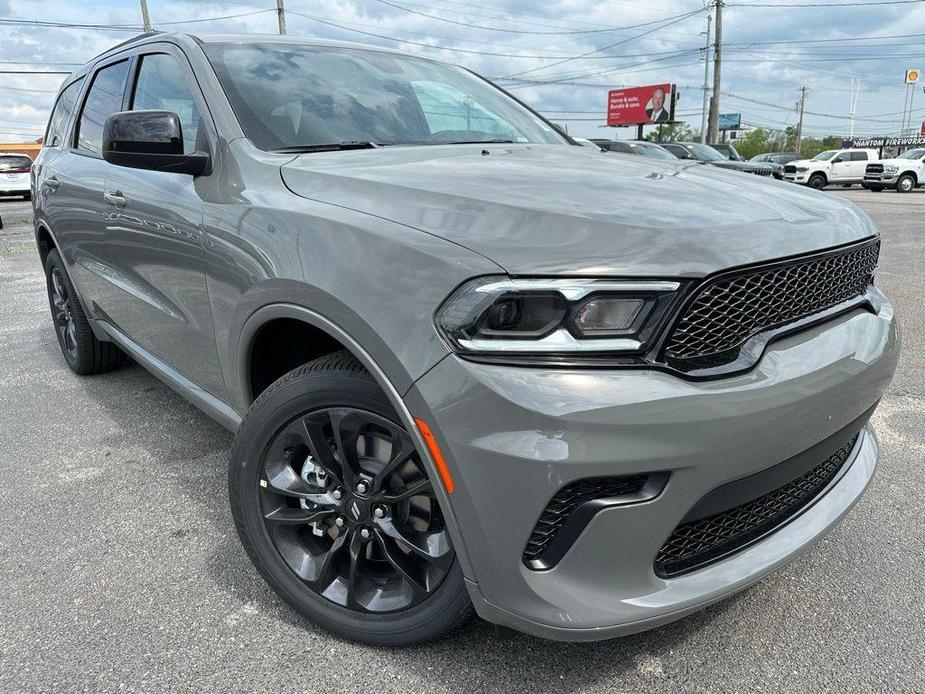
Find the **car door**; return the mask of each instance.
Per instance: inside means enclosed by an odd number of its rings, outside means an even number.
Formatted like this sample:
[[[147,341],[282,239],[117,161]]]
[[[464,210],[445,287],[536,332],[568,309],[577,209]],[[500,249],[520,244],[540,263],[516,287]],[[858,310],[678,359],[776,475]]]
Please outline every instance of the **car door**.
[[[862,180],[866,171],[866,167],[868,163],[869,155],[867,151],[854,151],[849,153],[851,158],[850,177],[853,179]]]
[[[105,188],[107,202],[106,231],[118,294],[104,309],[114,325],[133,341],[212,394],[222,398],[225,386],[218,365],[205,274],[202,241],[202,201],[198,192],[199,179],[187,174],[145,170],[109,165]],[[208,148],[210,140],[202,114],[207,111],[185,55],[171,44],[154,44],[134,57],[127,102],[127,110],[166,110],[177,114],[181,121],[185,153]]]
[[[828,178],[832,182],[840,182],[852,179],[852,171],[853,164],[851,160],[851,152],[843,151],[838,153],[833,157]]]
[[[47,156],[47,169],[43,172],[40,193],[48,225],[64,256],[70,275],[91,315],[96,315],[96,307],[112,286],[107,280],[110,270],[110,261],[103,221],[105,206],[103,196],[107,164],[101,157],[102,130],[106,117],[121,109],[130,61],[124,58],[109,59],[97,65],[89,78],[89,87],[85,90],[74,128],[65,148],[55,156]]]

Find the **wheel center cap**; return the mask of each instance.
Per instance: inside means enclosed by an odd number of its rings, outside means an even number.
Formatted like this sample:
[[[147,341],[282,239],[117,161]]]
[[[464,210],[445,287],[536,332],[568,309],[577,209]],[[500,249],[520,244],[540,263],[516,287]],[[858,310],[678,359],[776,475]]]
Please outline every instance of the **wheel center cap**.
[[[356,498],[352,498],[347,501],[345,508],[346,514],[350,521],[357,523],[363,522],[369,518],[369,510],[368,503],[364,500]]]

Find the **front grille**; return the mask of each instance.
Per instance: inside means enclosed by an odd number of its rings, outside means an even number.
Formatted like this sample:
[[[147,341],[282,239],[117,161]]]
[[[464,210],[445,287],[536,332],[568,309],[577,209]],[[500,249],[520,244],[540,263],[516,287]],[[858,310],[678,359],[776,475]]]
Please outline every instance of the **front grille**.
[[[883,173],[884,169],[884,165],[877,163],[879,164],[868,164],[866,168],[866,173],[870,174],[871,173]]]
[[[848,459],[858,437],[856,436],[817,466],[788,483],[754,500],[706,518],[678,526],[657,553],[655,564],[655,572],[662,577],[675,576],[706,565],[744,548],[785,524],[803,509],[828,486]]]
[[[527,563],[539,559],[559,533],[569,517],[580,505],[593,500],[617,497],[639,493],[649,479],[649,475],[632,475],[630,476],[588,478],[569,483],[556,493],[544,509],[531,534],[523,554],[523,561]]]
[[[767,168],[756,168],[749,170],[749,174],[750,173],[761,176],[771,176],[773,172],[773,169]]]
[[[671,329],[663,351],[668,362],[679,368],[706,368],[726,364],[737,359],[740,346],[751,337],[763,331],[790,323],[864,294],[871,282],[878,260],[880,241],[875,241],[840,252],[789,261],[759,268],[721,275],[705,282],[695,293]]]
[[[797,167],[794,165],[785,165],[784,168],[784,172],[790,174],[795,174],[797,171]]]

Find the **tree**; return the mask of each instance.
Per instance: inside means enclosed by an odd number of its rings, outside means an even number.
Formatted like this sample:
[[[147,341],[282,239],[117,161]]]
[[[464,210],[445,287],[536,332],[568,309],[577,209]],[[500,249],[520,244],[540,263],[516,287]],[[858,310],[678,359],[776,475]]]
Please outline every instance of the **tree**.
[[[699,131],[695,131],[687,124],[682,121],[663,125],[658,125],[645,136],[646,141],[658,142],[662,141],[666,142],[675,141],[699,141],[700,135]]]

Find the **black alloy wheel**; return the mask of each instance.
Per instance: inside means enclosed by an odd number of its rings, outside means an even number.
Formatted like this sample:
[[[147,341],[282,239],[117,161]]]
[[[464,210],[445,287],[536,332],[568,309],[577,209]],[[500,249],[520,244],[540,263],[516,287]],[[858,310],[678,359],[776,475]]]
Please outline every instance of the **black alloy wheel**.
[[[271,441],[264,456],[261,501],[267,532],[277,551],[291,569],[311,590],[339,605],[356,611],[383,612],[405,609],[423,601],[441,584],[453,562],[453,550],[430,481],[421,467],[412,439],[402,427],[372,412],[354,408],[336,407],[310,412],[286,424]]]
[[[53,320],[61,349],[70,363],[78,359],[78,341],[76,325],[72,311],[72,298],[63,277],[61,270],[58,266],[52,266],[50,273],[50,299],[52,307]]]
[[[398,646],[429,641],[451,632],[471,616],[472,606],[435,485],[440,478],[429,476],[413,440],[383,390],[350,352],[336,351],[294,369],[266,388],[254,402],[237,433],[229,467],[229,498],[237,532],[248,555],[266,581],[286,603],[319,626],[348,639],[376,645]]]
[[[822,174],[816,173],[811,176],[808,181],[808,185],[812,188],[817,190],[821,190],[826,187],[827,182],[826,177]]]

